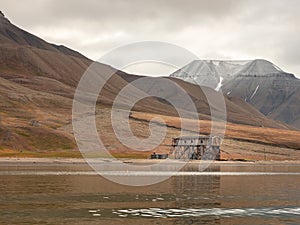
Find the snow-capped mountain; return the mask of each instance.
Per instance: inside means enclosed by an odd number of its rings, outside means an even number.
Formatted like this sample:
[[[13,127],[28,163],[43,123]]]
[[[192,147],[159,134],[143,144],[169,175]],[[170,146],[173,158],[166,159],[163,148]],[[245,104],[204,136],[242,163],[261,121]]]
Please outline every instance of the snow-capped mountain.
[[[172,77],[179,78],[192,83],[204,85],[219,89],[221,85],[234,78],[241,76],[271,76],[284,73],[279,67],[272,63],[266,60],[262,59],[258,59],[254,60],[234,61],[208,60],[196,60],[194,61],[170,75]]]
[[[296,78],[293,74],[287,73],[274,64],[264,59],[255,59],[257,60],[245,61],[232,61],[202,60],[194,61],[169,76],[185,80],[186,81],[202,85],[208,86],[218,91],[220,90],[229,97],[239,97],[251,104],[261,112],[269,117],[291,125],[300,129],[300,108],[299,104],[300,96],[300,80]]]
[[[237,76],[256,76],[254,75],[261,76],[273,76],[273,75],[285,73],[284,71],[274,64],[266,60],[262,59],[258,59],[250,61],[240,68],[241,69],[234,74]]]
[[[170,75],[172,77],[179,78],[192,83],[197,84],[208,86],[215,89],[219,89],[224,81],[228,80],[235,76],[235,75],[245,64],[250,61],[231,61],[209,60],[195,60],[189,64]]]

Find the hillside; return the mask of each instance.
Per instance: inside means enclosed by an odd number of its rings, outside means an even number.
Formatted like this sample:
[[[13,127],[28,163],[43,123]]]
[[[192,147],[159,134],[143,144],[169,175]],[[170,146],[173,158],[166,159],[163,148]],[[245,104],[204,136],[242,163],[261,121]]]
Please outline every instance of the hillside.
[[[300,142],[299,144],[300,135],[300,131],[278,129],[274,128],[258,127],[246,125],[227,123],[225,135],[221,148],[221,158],[226,159],[236,159],[259,160],[263,160],[266,158],[274,160],[299,159],[300,155]],[[188,123],[190,127],[189,131],[184,132],[186,136],[198,134],[198,128],[200,125],[202,134],[210,134],[211,124],[208,120],[201,120],[197,121],[186,119],[186,123]],[[160,124],[160,122],[154,118],[158,115],[137,112],[131,114],[131,119],[140,121],[149,122]],[[178,134],[181,126],[179,117],[162,116],[169,130],[176,130]],[[166,145],[158,150],[167,152],[173,136],[168,135],[164,143]],[[222,126],[220,123],[220,130]]]
[[[81,54],[66,47],[49,43],[11,24],[7,18],[0,14],[0,120],[0,156],[37,156],[42,157],[57,156],[80,157],[73,134],[71,119],[73,96],[78,83],[82,75],[93,62]],[[118,156],[127,156],[133,152],[121,144],[116,138],[112,129],[110,112],[112,104],[120,91],[131,82],[141,77],[140,76],[124,73],[104,64],[96,63],[101,73],[110,73],[114,74],[106,83],[100,94],[97,104],[96,116],[98,128],[103,131],[106,146]],[[225,100],[227,111],[227,120],[234,124],[247,125],[254,127],[270,127],[280,129],[284,132],[291,127],[268,118],[249,104],[239,99],[225,96]],[[178,87],[162,90],[163,96],[172,98],[180,101],[181,97],[180,87],[192,98],[198,111],[197,117],[201,120],[210,121],[210,109],[203,90],[213,96],[218,97],[218,93],[214,89],[207,87],[202,87],[174,78],[166,78],[177,83]],[[171,105],[163,99],[150,96],[140,101],[133,107],[132,111],[148,114],[163,115],[169,117],[177,117],[177,113]],[[147,121],[141,121],[131,118],[133,133],[142,138],[146,138],[149,130]],[[149,83],[144,83],[145,87],[154,90],[158,89],[159,78],[149,78]],[[132,85],[130,94],[126,97],[128,101],[140,95],[141,90]],[[169,142],[171,138],[178,135],[178,128],[170,128],[165,142]],[[277,146],[289,147],[282,141]],[[188,110],[183,102],[181,109]],[[218,111],[219,105],[212,106]],[[142,153],[144,158],[149,153]],[[127,100],[122,103],[127,105]],[[134,152],[134,155],[142,154]]]

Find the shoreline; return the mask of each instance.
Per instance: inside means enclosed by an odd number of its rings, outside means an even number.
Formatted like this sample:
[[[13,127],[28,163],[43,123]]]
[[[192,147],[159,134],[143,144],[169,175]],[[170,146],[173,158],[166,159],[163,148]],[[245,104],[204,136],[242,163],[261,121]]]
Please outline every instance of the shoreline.
[[[8,157],[0,157],[0,164],[3,163],[53,163],[53,164],[57,163],[72,164],[76,163],[81,164],[88,164],[84,158],[28,158]],[[143,163],[152,164],[159,163],[164,161],[168,161],[171,163],[181,162],[190,164],[205,163],[205,160],[193,160],[188,162],[180,161],[175,161],[168,159],[140,159],[120,158],[101,158],[96,160],[100,162],[116,162],[120,161],[124,163]],[[225,160],[217,161],[215,160],[210,163],[215,165],[220,164],[300,164],[300,160],[265,160],[267,161],[259,160]]]

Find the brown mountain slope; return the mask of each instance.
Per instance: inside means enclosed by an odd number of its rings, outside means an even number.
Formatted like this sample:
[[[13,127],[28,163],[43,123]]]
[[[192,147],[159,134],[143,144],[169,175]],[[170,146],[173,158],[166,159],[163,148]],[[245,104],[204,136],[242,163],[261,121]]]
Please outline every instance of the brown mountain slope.
[[[221,157],[224,159],[236,159],[259,160],[298,160],[300,157],[300,145],[299,140],[300,136],[300,132],[295,130],[285,130],[273,128],[259,127],[228,123],[226,127],[226,132],[221,147]],[[162,116],[160,115],[170,131],[168,132],[163,144],[156,150],[158,151],[168,153],[171,145],[173,136],[180,133],[175,129],[180,129],[181,125],[178,117]],[[203,120],[197,121],[186,119],[186,122],[190,124],[190,130],[185,132],[185,135],[194,135],[198,133],[198,124],[200,124],[202,134],[206,134],[210,133],[211,125],[209,121]],[[151,122],[161,123],[156,119],[158,115],[136,112],[131,114],[131,119],[147,123]]]
[[[7,19],[0,15],[0,115],[1,119],[0,130],[0,150],[6,149],[38,151],[70,151],[76,149],[71,124],[71,111],[74,91],[82,75],[92,61],[70,49],[50,44],[35,36],[11,24]],[[106,128],[110,126],[110,108],[115,98],[121,90],[131,82],[135,80],[140,76],[130,75],[109,66],[98,63],[97,66],[101,72],[100,77],[104,73],[115,74],[106,82],[99,99],[97,109],[99,109],[97,116],[104,120]],[[282,128],[288,128],[283,124],[277,123],[267,118],[247,104],[225,97],[228,120],[235,123]],[[175,82],[186,91],[193,100],[198,110],[200,119],[210,120],[210,112],[207,101],[202,91],[198,86],[173,78],[167,78]],[[148,97],[139,102],[134,106],[133,110],[170,116],[178,116],[172,105],[161,99],[154,97]],[[126,148],[117,142],[111,129],[107,129],[107,144],[112,150],[119,151]],[[139,96],[142,91],[132,85],[131,91],[122,104],[127,104],[131,99]],[[177,99],[181,98],[179,88],[162,90],[164,95]],[[148,132],[147,124],[135,122],[134,130],[139,136]],[[149,83],[144,84],[146,88],[156,89],[160,80],[156,78],[149,78]],[[211,89],[205,89],[210,95],[218,97],[216,92]],[[184,103],[181,108],[185,109]],[[214,105],[217,110],[219,106]],[[92,80],[90,85],[94,85]]]
[[[84,57],[79,57],[75,54],[59,50],[52,45],[33,35],[20,29],[12,24],[4,17],[0,15],[0,34],[6,41],[0,45],[0,68],[1,76],[29,88],[59,95],[66,96],[71,98],[82,75],[92,62]],[[231,101],[225,97],[228,115],[227,119],[232,122],[262,126],[267,126],[284,127],[283,125],[267,119],[257,111],[250,109],[251,107],[244,103]],[[101,99],[104,104],[112,104],[119,91],[130,82],[140,77],[124,73],[102,64],[97,64],[96,67],[102,73],[115,74],[106,84],[101,94]],[[174,78],[167,78],[174,81],[181,87],[191,96],[202,119],[208,119],[210,115],[210,109],[203,91],[197,86]],[[154,113],[162,113],[166,115],[177,115],[173,108],[166,102],[164,102],[159,99],[151,97],[139,102],[134,109]],[[164,90],[165,97],[174,96],[173,98],[182,98],[179,95],[180,91],[175,88],[171,90]],[[152,78],[149,83],[144,85],[147,88],[156,88],[156,84],[161,81],[156,78]],[[132,87],[132,91],[128,97],[129,100],[140,95],[139,91]],[[219,97],[213,90],[203,87],[207,93],[215,98]],[[186,108],[184,104],[182,108]]]
[[[63,53],[67,55],[73,56],[84,59],[88,59],[87,58],[78,52],[61,45],[57,45],[51,44],[45,41],[40,38],[25,31],[12,24],[11,23],[4,15],[1,11],[0,16],[0,41],[2,45],[18,45],[31,46],[36,48],[50,51],[55,52],[59,52]]]
[[[253,107],[245,102],[240,100],[237,98],[229,98],[225,96],[224,99],[226,106],[227,120],[234,123],[245,124],[257,126],[275,127],[284,129],[289,128],[286,124],[271,120],[267,118],[261,113]],[[214,107],[218,112],[222,112],[222,109],[218,105],[210,106],[208,104],[206,95],[210,95],[212,99],[217,99],[221,96],[214,90],[210,88],[206,87],[200,87],[197,85],[186,82],[180,79],[169,77],[165,77],[165,79],[168,79],[174,82],[184,89],[187,94],[191,97],[198,111],[200,119],[210,119],[210,107]],[[179,90],[175,89],[164,89],[163,95],[167,97],[172,96],[176,98],[180,97],[178,96]],[[126,81],[131,82],[135,80],[144,77],[142,76],[136,76],[124,73],[120,73],[120,76],[126,80]],[[161,78],[154,78],[148,78],[151,80],[148,86],[144,85],[145,89],[155,88],[153,83],[159,83]],[[158,108],[157,111],[151,111],[158,114],[162,113],[165,115],[177,115],[170,112],[164,113],[158,110],[162,108]],[[143,106],[139,110],[146,112],[148,110],[143,110]],[[184,109],[184,103],[183,106]]]
[[[72,102],[70,99],[63,97],[43,92],[35,91],[15,83],[2,78],[0,78],[0,103],[1,107],[0,120],[0,149],[16,149],[21,151],[28,150],[36,151],[45,150],[59,150],[66,149],[70,150],[75,149],[75,144],[73,136],[71,134],[58,130],[58,128],[70,123],[70,117]]]

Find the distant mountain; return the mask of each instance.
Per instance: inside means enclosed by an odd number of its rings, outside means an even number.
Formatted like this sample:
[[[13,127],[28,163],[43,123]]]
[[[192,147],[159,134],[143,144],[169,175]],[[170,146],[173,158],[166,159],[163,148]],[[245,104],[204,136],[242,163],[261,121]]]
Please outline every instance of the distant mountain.
[[[239,70],[235,72],[234,76],[271,76],[279,74],[287,74],[274,64],[266,60],[262,59],[257,59],[249,62],[242,66],[241,66]]]
[[[240,71],[236,73],[234,78],[225,83],[222,87],[223,92],[229,96],[239,97],[251,104],[261,112],[270,118],[286,123],[295,127],[300,128],[300,80],[296,78],[293,74],[287,73],[283,71],[273,64],[265,60],[255,60],[246,64]]]
[[[170,77],[175,77],[186,81],[191,83],[205,85],[215,89],[219,89],[224,81],[230,79],[235,76],[235,75],[247,61],[230,61],[208,60],[195,60],[187,65],[171,74]]]
[[[300,128],[300,107],[299,103],[300,89],[300,80],[296,78],[293,74],[287,73],[282,70],[277,66],[267,60],[259,59],[248,61],[231,61],[201,60],[192,62],[169,76],[176,77],[192,83],[200,83],[211,87],[217,90],[222,89],[223,93],[229,97],[238,97],[251,104],[262,113],[270,118],[286,123],[297,128]]]

